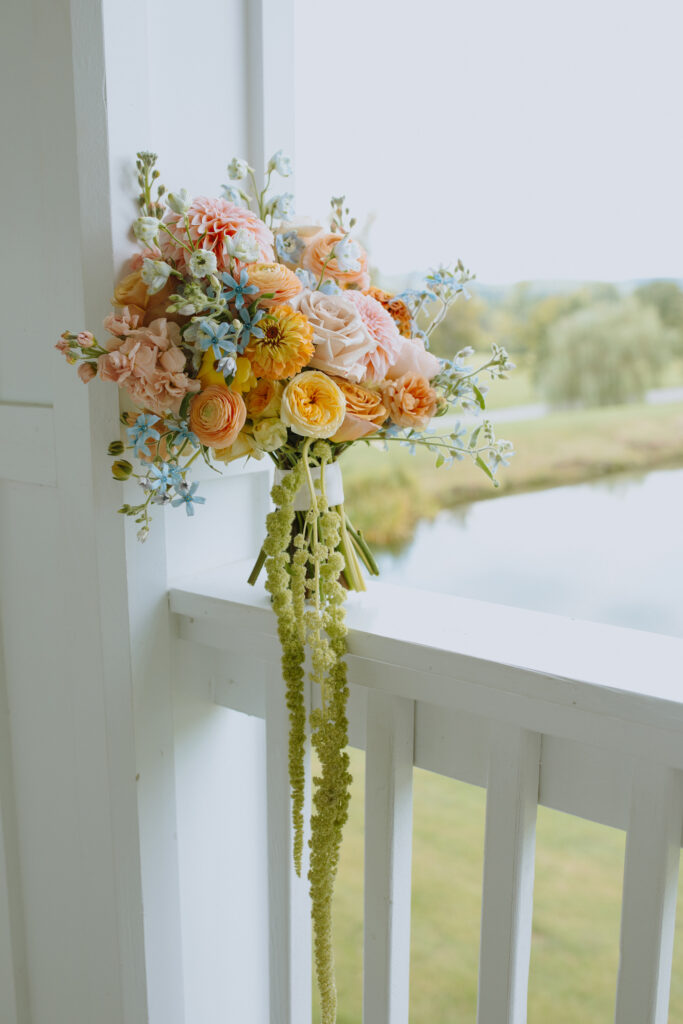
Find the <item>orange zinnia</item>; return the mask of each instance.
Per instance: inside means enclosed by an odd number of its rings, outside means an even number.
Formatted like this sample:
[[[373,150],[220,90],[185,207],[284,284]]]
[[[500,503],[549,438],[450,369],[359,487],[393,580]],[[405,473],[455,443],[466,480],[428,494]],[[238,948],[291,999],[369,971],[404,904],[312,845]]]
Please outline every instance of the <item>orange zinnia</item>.
[[[285,304],[267,312],[258,325],[264,333],[262,338],[252,338],[244,354],[250,359],[255,377],[279,380],[293,376],[309,362],[314,353],[313,328],[305,316]]]

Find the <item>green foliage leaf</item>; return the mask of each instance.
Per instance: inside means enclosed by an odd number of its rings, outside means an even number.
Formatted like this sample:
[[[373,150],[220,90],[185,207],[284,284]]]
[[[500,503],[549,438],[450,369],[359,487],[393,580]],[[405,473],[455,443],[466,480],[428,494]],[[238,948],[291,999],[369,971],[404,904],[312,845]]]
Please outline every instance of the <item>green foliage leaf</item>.
[[[481,456],[478,455],[475,460],[476,464],[492,481],[496,487],[500,485],[497,480],[496,480],[490,467],[484,460]]]

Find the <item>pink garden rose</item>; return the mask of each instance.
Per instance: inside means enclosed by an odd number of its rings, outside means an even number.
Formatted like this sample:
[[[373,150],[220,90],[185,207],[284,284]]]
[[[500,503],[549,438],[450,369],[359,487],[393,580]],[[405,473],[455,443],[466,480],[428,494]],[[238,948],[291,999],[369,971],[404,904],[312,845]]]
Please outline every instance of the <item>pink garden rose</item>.
[[[395,380],[405,374],[416,374],[430,380],[441,370],[441,362],[437,357],[425,349],[424,341],[420,338],[408,338],[400,337],[398,355],[395,361],[389,368],[386,374],[387,379]]]
[[[314,355],[310,362],[310,366],[357,383],[365,377],[368,358],[377,346],[376,340],[369,332],[354,304],[348,298],[349,293],[330,295],[317,291],[306,291],[295,297],[291,303],[304,315],[313,328]]]
[[[136,405],[160,415],[169,410],[177,413],[183,398],[189,392],[197,392],[200,388],[200,381],[189,378],[184,371],[186,359],[180,347],[180,331],[177,325],[159,317],[147,327],[135,328],[123,339],[117,338],[107,354],[98,358],[98,373],[101,379],[114,382],[128,391]]]
[[[350,290],[344,295],[356,308],[368,331],[376,343],[374,349],[368,352],[364,360],[366,371],[363,379],[376,382],[385,379],[389,367],[395,362],[400,348],[401,338],[395,321],[379,302],[373,296]]]
[[[226,238],[232,237],[242,227],[253,233],[257,240],[261,261],[270,263],[274,261],[273,235],[270,229],[251,211],[223,199],[197,197],[192,203],[186,215],[176,214],[169,211],[164,220],[165,225],[179,240],[187,242],[187,230],[196,245],[200,241],[203,248],[214,252],[219,270],[229,270],[230,258],[225,251],[224,245]],[[164,257],[174,259],[179,266],[186,268],[191,254],[162,230],[159,234],[159,244]],[[188,227],[186,231],[185,217],[187,217]]]

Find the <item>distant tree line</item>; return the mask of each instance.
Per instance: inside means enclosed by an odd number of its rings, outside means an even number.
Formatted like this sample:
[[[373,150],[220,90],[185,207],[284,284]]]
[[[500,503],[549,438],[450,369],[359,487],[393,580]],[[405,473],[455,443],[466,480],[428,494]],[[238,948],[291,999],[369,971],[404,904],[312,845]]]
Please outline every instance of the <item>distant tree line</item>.
[[[468,301],[460,301],[452,307],[446,320],[432,337],[432,349],[440,356],[450,356],[467,345],[484,351],[493,339],[505,345],[516,359],[528,366],[539,394],[553,405],[606,405],[641,399],[647,389],[657,385],[672,360],[683,360],[683,291],[675,280],[651,280],[627,291],[609,283],[591,283],[564,290],[524,282],[507,289],[480,288]]]

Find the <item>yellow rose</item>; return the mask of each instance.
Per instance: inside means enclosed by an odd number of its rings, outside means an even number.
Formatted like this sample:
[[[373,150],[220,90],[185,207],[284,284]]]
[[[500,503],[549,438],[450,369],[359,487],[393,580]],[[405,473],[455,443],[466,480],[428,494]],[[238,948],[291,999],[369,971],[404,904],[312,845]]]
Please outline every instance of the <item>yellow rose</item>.
[[[320,371],[304,371],[292,379],[284,389],[280,415],[282,420],[293,432],[305,437],[324,438],[330,437],[338,431],[344,420],[346,408],[346,400],[340,388],[327,375]]]

